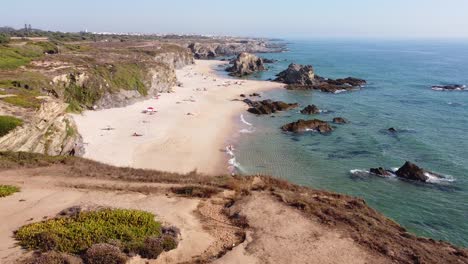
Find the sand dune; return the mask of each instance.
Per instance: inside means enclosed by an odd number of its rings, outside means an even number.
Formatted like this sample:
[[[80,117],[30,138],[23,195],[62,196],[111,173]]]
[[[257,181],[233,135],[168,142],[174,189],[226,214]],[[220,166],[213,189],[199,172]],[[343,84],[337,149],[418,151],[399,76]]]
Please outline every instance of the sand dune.
[[[246,108],[245,103],[232,101],[239,98],[240,94],[258,92],[282,87],[280,83],[246,80],[240,80],[219,76],[214,69],[223,66],[227,62],[215,61],[205,61],[199,60],[194,64],[177,71],[178,80],[182,83],[182,87],[174,87],[175,92],[161,95],[159,99],[153,99],[142,101],[126,107],[95,111],[87,111],[80,115],[74,115],[80,133],[84,138],[86,153],[84,157],[113,165],[162,170],[183,173],[195,170],[208,174],[227,173],[227,155],[222,151],[226,145],[226,141],[233,135],[238,117]],[[156,109],[157,113],[151,115],[140,113],[145,109],[150,106]],[[132,137],[133,133],[141,134],[141,137]]]

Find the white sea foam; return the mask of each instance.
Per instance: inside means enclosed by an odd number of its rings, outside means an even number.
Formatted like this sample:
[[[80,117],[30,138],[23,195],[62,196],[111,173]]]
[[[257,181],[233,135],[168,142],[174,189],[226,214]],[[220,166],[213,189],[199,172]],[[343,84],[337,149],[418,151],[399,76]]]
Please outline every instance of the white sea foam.
[[[337,90],[333,93],[336,94],[342,93],[348,91],[344,89],[339,89],[341,90]]]
[[[424,175],[428,177],[428,178],[427,182],[432,183],[438,183],[449,182],[453,182],[455,181],[453,177],[449,175],[445,175],[441,176],[429,173],[430,172],[425,172]]]
[[[243,114],[241,114],[240,117],[241,121],[245,124],[249,126],[252,126],[252,124],[246,121],[244,118]]]
[[[242,129],[238,132],[245,134],[250,134],[254,132],[254,129]]]
[[[369,172],[370,171],[359,169],[354,169],[350,170],[350,173],[353,174],[368,174]]]

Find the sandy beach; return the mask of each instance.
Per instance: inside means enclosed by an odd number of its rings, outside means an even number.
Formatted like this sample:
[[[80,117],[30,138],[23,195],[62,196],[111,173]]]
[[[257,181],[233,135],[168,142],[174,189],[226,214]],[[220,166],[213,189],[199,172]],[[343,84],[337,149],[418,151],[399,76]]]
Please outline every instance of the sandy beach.
[[[129,166],[137,168],[155,169],[172,172],[185,173],[195,170],[199,172],[211,175],[228,172],[228,155],[224,152],[227,141],[236,131],[237,123],[232,120],[239,119],[240,115],[247,107],[244,103],[232,99],[240,99],[239,95],[281,88],[282,84],[271,82],[235,79],[222,76],[216,73],[216,69],[221,67],[228,62],[216,61],[197,60],[195,64],[176,71],[177,77],[182,85],[175,87],[173,93],[163,94],[157,99],[151,99],[139,102],[126,107],[94,111],[86,111],[79,115],[74,115],[79,132],[83,137],[86,153],[83,157],[117,166]],[[151,115],[141,112],[149,107],[154,107],[157,112]],[[132,136],[133,132],[142,135],[137,137]]]

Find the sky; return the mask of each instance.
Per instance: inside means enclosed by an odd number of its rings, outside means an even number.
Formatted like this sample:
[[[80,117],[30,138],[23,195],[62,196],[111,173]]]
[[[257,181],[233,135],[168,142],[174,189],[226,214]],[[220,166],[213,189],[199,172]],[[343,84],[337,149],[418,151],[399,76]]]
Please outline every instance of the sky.
[[[36,28],[51,30],[76,32],[86,29],[91,32],[121,32],[202,34],[290,38],[433,38],[441,39],[454,38],[468,38],[468,0],[288,0],[154,0],[7,0],[1,0],[0,26],[23,27],[26,22]]]

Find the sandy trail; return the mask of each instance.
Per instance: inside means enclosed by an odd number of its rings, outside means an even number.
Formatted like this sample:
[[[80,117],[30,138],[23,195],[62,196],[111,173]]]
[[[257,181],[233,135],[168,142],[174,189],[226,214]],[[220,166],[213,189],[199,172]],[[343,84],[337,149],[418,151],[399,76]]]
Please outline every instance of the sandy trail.
[[[101,180],[93,180],[76,178],[72,179],[66,177],[48,176],[43,171],[39,172],[32,170],[2,172],[0,179],[1,184],[12,184],[21,187],[21,192],[0,199],[0,219],[9,219],[0,223],[0,263],[14,263],[17,258],[21,256],[24,251],[19,248],[12,236],[14,231],[23,225],[55,217],[61,210],[77,205],[85,207],[104,207],[137,209],[154,213],[157,219],[168,225],[177,226],[181,231],[181,240],[177,250],[165,253],[159,258],[150,263],[169,263],[188,261],[206,251],[215,241],[214,237],[208,233],[195,212],[200,203],[199,199],[189,199],[167,196],[164,192],[147,194],[126,191],[82,189],[67,187],[73,185],[88,184],[88,187],[95,186],[101,187],[105,186],[113,188],[119,185],[124,189],[134,186],[139,187],[141,183],[130,183]],[[145,183],[145,187],[152,186],[161,187],[161,184],[151,184]],[[131,263],[140,263],[138,257]]]
[[[214,69],[223,66],[227,62],[215,61],[199,61],[176,72],[178,79],[183,85],[174,89],[176,93],[162,94],[159,99],[153,99],[142,101],[126,107],[95,111],[86,111],[81,115],[74,115],[80,133],[84,138],[86,153],[83,157],[117,166],[128,166],[139,168],[155,169],[173,172],[185,173],[195,170],[207,174],[213,175],[227,172],[227,155],[223,152],[227,139],[233,135],[236,125],[234,121],[246,107],[245,103],[231,100],[239,99],[239,95],[259,92],[282,87],[282,84],[263,81],[240,80],[219,76]],[[142,114],[142,110],[154,106],[158,112],[154,115]],[[131,137],[134,132],[144,135],[140,137]],[[113,130],[103,130],[109,127]]]

